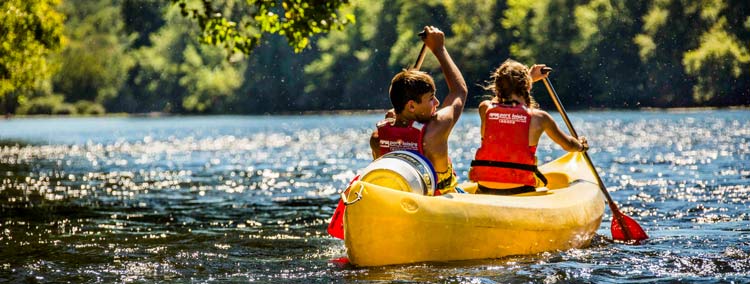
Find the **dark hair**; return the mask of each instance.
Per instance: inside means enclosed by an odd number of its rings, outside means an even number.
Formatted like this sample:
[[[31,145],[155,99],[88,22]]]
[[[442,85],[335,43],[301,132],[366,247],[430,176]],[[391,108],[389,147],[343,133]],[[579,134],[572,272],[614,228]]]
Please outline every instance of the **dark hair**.
[[[413,100],[418,103],[421,103],[421,96],[427,93],[433,93],[436,89],[432,77],[425,72],[414,70],[404,70],[393,77],[389,90],[389,96],[395,112],[399,113],[403,111],[407,102]]]
[[[523,98],[525,104],[529,107],[537,108],[539,106],[530,94],[530,88],[532,83],[532,79],[529,73],[529,69],[524,65],[512,59],[506,59],[491,75],[491,81],[483,89],[492,91],[500,103],[512,103],[511,95],[516,94]]]

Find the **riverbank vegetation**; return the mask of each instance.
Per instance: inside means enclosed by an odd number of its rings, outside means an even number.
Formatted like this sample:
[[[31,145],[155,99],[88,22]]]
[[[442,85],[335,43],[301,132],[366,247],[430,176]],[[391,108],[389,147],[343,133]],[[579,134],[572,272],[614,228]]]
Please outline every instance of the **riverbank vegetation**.
[[[422,44],[416,35],[424,25],[435,25],[446,32],[448,49],[470,85],[469,107],[475,106],[485,93],[481,88],[491,71],[508,57],[530,64],[544,63],[555,68],[552,79],[568,108],[706,107],[750,104],[750,2],[738,0],[699,1],[679,0],[624,1],[600,0],[523,1],[519,0],[453,1],[418,0],[328,1],[336,5],[325,9],[311,9],[315,25],[274,25],[274,20],[294,17],[294,13],[283,13],[284,5],[268,6],[262,15],[272,18],[258,18],[259,8],[243,1],[73,0],[9,0],[0,5],[0,98],[7,114],[86,114],[119,113],[240,114],[389,108],[387,89],[392,75],[413,63]],[[214,24],[202,22],[183,8],[199,2],[211,5]],[[225,29],[234,26],[257,43],[241,48],[228,43]],[[437,61],[429,54],[422,69],[436,75],[439,93],[445,93]],[[542,106],[552,107],[541,84],[534,89]],[[268,23],[259,27],[241,23]],[[302,5],[304,1],[283,1]]]

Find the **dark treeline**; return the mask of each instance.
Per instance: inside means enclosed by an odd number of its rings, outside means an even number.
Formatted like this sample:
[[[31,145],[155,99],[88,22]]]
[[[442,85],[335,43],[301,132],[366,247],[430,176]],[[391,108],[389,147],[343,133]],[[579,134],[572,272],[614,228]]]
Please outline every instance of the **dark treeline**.
[[[527,64],[544,63],[554,68],[552,79],[568,108],[621,108],[749,105],[750,98],[750,0],[690,0],[619,1],[613,0],[488,1],[356,0],[342,9],[356,17],[356,23],[347,25],[343,30],[316,36],[306,50],[296,54],[283,36],[270,36],[248,56],[228,55],[224,49],[199,43],[199,29],[169,1],[147,0],[66,0],[55,9],[65,17],[61,49],[49,55],[52,68],[45,69],[49,78],[23,90],[16,90],[1,96],[7,111],[22,114],[52,113],[57,114],[120,112],[134,113],[155,112],[180,113],[271,113],[316,110],[381,109],[390,107],[387,90],[392,75],[413,63],[422,44],[416,35],[424,25],[433,25],[445,30],[447,47],[470,86],[468,107],[475,107],[485,92],[481,87],[491,71],[508,57]],[[240,1],[214,1],[225,14],[240,17],[250,9]],[[446,93],[436,60],[429,54],[422,69],[436,75],[439,97]],[[551,106],[542,86],[536,86],[536,97],[543,106]]]

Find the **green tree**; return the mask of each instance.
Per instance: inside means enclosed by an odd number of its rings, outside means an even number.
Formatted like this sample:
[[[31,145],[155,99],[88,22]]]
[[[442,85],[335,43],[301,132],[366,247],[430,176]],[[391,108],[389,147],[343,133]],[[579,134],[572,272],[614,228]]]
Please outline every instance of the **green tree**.
[[[579,31],[575,17],[575,10],[581,1],[575,0],[553,1],[531,1],[514,0],[508,2],[508,8],[504,13],[502,24],[504,28],[509,30],[513,38],[510,45],[510,57],[529,65],[536,63],[543,63],[554,68],[553,81],[558,82],[555,86],[562,97],[567,107],[574,108],[580,105],[589,105],[596,89],[594,80],[581,69],[581,55],[575,53],[570,42],[578,35]],[[533,90],[534,96],[543,107],[550,108],[554,105],[544,89],[538,87]]]
[[[510,57],[528,64],[545,63],[555,68],[553,79],[568,108],[591,107],[685,106],[750,104],[750,15],[750,2],[739,0],[644,0],[624,1],[602,0],[459,0],[443,1],[431,0],[325,1],[280,0],[268,1],[212,0],[124,0],[66,0],[60,8],[66,19],[64,34],[60,26],[63,16],[53,10],[55,1],[30,1],[9,0],[1,4],[0,97],[11,106],[24,102],[17,110],[40,113],[102,112],[101,103],[110,111],[194,113],[255,113],[316,110],[378,108],[390,108],[387,90],[392,75],[412,65],[422,45],[416,34],[426,25],[434,25],[446,32],[446,45],[470,86],[469,107],[474,107],[485,92],[481,89],[491,70]],[[434,74],[439,92],[445,87],[436,59],[428,55],[421,69]],[[544,108],[552,107],[544,88],[537,86],[533,92]],[[61,53],[57,53],[63,38],[68,39]],[[253,56],[242,56],[253,49]]]
[[[48,55],[61,47],[63,39],[63,16],[54,9],[60,1],[54,0],[5,0],[0,5],[0,58],[0,98],[4,103],[6,113],[14,110],[18,102],[23,103],[29,93],[36,91],[49,92],[49,79],[54,71],[54,67],[48,60]]]
[[[689,106],[693,104],[692,94],[692,87],[695,83],[694,79],[686,74],[682,64],[683,55],[691,46],[698,46],[698,38],[695,31],[701,31],[706,24],[697,15],[695,10],[687,6],[692,1],[684,0],[662,0],[653,2],[647,13],[643,17],[643,31],[634,38],[639,47],[639,54],[643,65],[648,66],[646,85],[646,91],[654,95],[653,106]]]
[[[173,4],[179,7],[183,16],[196,21],[202,33],[201,42],[221,46],[231,53],[239,52],[250,54],[253,49],[263,42],[264,34],[277,34],[286,37],[290,46],[294,48],[295,52],[299,52],[308,46],[310,38],[318,34],[326,33],[333,29],[341,29],[344,25],[354,21],[353,15],[349,14],[340,17],[338,10],[350,2],[346,0],[284,0],[280,1],[272,0],[246,0],[244,8],[240,7],[245,13],[235,13],[234,16],[221,13],[234,6],[243,6],[242,1],[226,0],[203,0],[199,1],[183,0],[171,0]]]
[[[235,95],[236,91],[242,84],[241,71],[240,66],[233,65],[224,61],[224,52],[213,47],[197,46],[192,44],[187,46],[183,52],[184,62],[180,63],[179,71],[181,76],[179,82],[180,86],[188,91],[186,95],[182,98],[182,103],[181,107],[188,112],[201,113],[219,113],[226,112],[231,105],[227,104]]]
[[[150,46],[143,46],[129,54],[135,60],[126,77],[126,83],[117,98],[108,102],[107,109],[129,112],[208,113],[225,113],[242,82],[241,74],[245,64],[234,64],[225,60],[226,52],[221,48],[210,46],[203,46],[197,42],[197,30],[185,19],[180,16],[177,8],[168,9],[165,16],[166,24],[156,32],[150,35]]]
[[[446,39],[452,55],[456,62],[460,63],[460,68],[467,82],[470,94],[467,100],[466,107],[477,107],[479,102],[491,94],[483,89],[489,79],[491,71],[498,66],[505,60],[510,57],[510,47],[513,39],[510,31],[502,27],[503,12],[508,8],[505,0],[485,0],[479,1],[459,0],[445,3],[451,25],[452,36]]]
[[[343,31],[334,31],[316,41],[319,52],[316,60],[305,66],[307,82],[305,90],[310,96],[304,100],[321,109],[370,108],[391,108],[387,92],[390,81],[394,74],[413,65],[422,45],[421,41],[417,35],[425,25],[434,25],[442,29],[450,36],[451,30],[446,7],[438,1],[412,1],[387,0],[383,1],[353,1],[352,10],[345,10],[341,12],[354,14],[358,21]],[[439,66],[432,56],[428,55],[421,69],[430,72],[439,70]],[[444,88],[441,75],[437,75],[435,80],[439,88]],[[460,54],[460,49],[451,49],[452,54]]]
[[[102,104],[116,97],[119,93],[126,79],[127,71],[132,65],[132,60],[126,53],[135,36],[128,36],[124,30],[124,24],[117,1],[109,0],[90,1],[86,0],[70,0],[64,3],[62,11],[67,15],[65,34],[69,39],[69,43],[62,52],[54,57],[60,64],[60,71],[54,75],[54,91],[65,95],[65,101],[72,102],[83,100]]]
[[[692,9],[699,10],[700,19],[712,24],[710,28],[700,34],[698,47],[685,52],[682,62],[687,74],[695,78],[697,82],[693,87],[692,97],[696,103],[706,103],[719,105],[743,103],[743,99],[739,95],[745,95],[744,104],[750,102],[750,92],[747,88],[748,69],[750,65],[750,53],[748,49],[747,40],[743,42],[733,30],[741,36],[744,32],[736,27],[732,29],[728,27],[728,22],[740,23],[743,17],[746,21],[744,35],[750,28],[750,17],[737,15],[733,10],[744,10],[739,5],[743,5],[746,10],[750,5],[737,3],[738,5],[730,6],[728,1],[703,1],[695,4],[701,6]],[[744,76],[744,84],[737,81]],[[745,86],[745,89],[734,87],[738,85]]]
[[[642,75],[647,71],[642,64],[631,64],[639,60],[638,49],[633,40],[636,34],[640,31],[641,25],[640,18],[647,8],[645,1],[628,1],[594,0],[576,6],[574,12],[577,34],[570,42],[571,51],[578,58],[581,65],[574,67],[581,74],[586,74],[580,79],[589,81],[588,87],[578,91],[592,95],[589,105],[599,106],[636,107],[650,100],[651,93],[643,91],[646,77]]]
[[[399,0],[384,0],[378,14],[371,13],[372,7],[364,7],[357,18],[367,18],[370,25],[363,25],[361,32],[361,37],[364,41],[359,47],[355,55],[358,59],[361,67],[357,68],[356,77],[348,84],[347,91],[358,103],[357,107],[371,109],[391,108],[391,104],[387,93],[391,78],[405,66],[399,65],[389,65],[389,61],[392,55],[391,47],[398,37],[398,33],[396,25],[400,8]]]
[[[709,1],[661,0],[653,3],[644,18],[643,32],[634,38],[638,45],[642,63],[653,68],[648,71],[650,91],[660,94],[656,104],[666,106],[718,105],[750,103],[747,71],[750,61],[750,54],[747,46],[750,30],[750,19],[745,12],[750,7],[746,1]]]
[[[356,15],[358,22],[343,31],[334,31],[317,40],[318,55],[316,59],[305,66],[306,83],[304,91],[306,95],[302,103],[322,109],[363,108],[385,108],[389,106],[387,92],[387,88],[394,69],[388,65],[390,54],[390,47],[396,36],[395,27],[399,4],[394,0],[384,1],[357,1],[351,6],[352,11],[344,11]]]
[[[424,26],[431,25],[440,28],[445,34],[447,39],[453,35],[445,6],[440,1],[426,0],[419,0],[417,1],[399,1],[399,10],[396,24],[397,40],[392,44],[389,65],[404,68],[410,67],[413,65],[422,45],[417,34],[422,31]],[[423,71],[439,70],[439,65],[433,56],[426,56],[422,67]],[[438,86],[443,84],[436,82]]]
[[[267,113],[306,110],[320,110],[319,106],[313,102],[321,98],[311,94],[304,93],[304,89],[307,79],[304,75],[304,65],[312,60],[313,53],[309,49],[296,55],[283,37],[274,35],[267,38],[265,43],[253,51],[254,56],[247,58],[247,66],[244,70],[244,81],[238,92],[234,112],[251,113]]]
[[[150,45],[150,40],[149,35],[159,30],[166,22],[162,16],[168,4],[161,0],[123,0],[121,6],[121,16],[124,23],[124,29],[127,34],[134,34],[137,36],[131,46],[133,48],[138,48],[145,45]]]

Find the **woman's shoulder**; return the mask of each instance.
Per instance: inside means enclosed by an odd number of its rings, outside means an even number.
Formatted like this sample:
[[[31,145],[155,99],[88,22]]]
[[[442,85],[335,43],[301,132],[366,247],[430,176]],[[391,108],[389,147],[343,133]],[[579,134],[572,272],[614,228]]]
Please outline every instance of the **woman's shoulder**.
[[[542,124],[546,124],[550,122],[554,122],[554,120],[549,113],[543,110],[535,108],[531,108],[529,111],[530,116],[531,115],[532,119],[536,120],[542,123]]]
[[[492,107],[492,101],[490,100],[485,100],[481,102],[480,103],[478,107],[480,111],[481,112],[485,111]]]
[[[488,107],[492,105],[492,100],[484,100],[480,102],[479,107]]]
[[[536,108],[529,108],[529,111],[530,115],[537,117],[550,117],[549,113],[546,112],[546,111]]]

